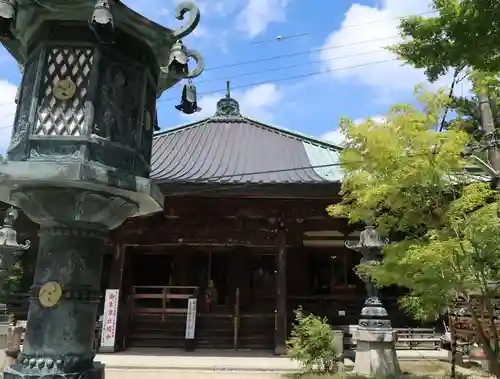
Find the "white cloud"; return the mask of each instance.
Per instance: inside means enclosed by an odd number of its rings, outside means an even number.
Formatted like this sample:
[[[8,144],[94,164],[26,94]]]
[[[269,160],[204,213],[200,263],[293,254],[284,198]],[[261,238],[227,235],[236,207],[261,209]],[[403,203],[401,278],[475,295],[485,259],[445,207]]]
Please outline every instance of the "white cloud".
[[[283,94],[279,88],[273,84],[263,84],[244,91],[235,91],[231,93],[231,97],[238,101],[240,106],[240,110],[243,115],[257,119],[272,122],[274,118],[273,108],[281,101]],[[193,115],[185,116],[190,118],[199,119],[213,116],[216,111],[216,105],[223,95],[217,95],[203,96],[199,102],[202,111]]]
[[[0,79],[0,154],[4,155],[8,147],[10,142],[15,113],[16,109],[15,98],[17,91],[17,87],[4,79]]]
[[[337,129],[332,130],[320,136],[320,138],[324,140],[332,143],[338,146],[342,146],[343,145],[345,141],[345,137],[341,132],[341,130],[337,128]]]
[[[237,17],[236,21],[238,28],[247,33],[248,37],[252,38],[264,33],[269,24],[277,22],[284,22],[286,18],[286,9],[289,3],[289,0],[247,0],[247,4]]]
[[[369,119],[376,123],[383,123],[387,120],[386,116],[380,115],[375,115],[377,116],[373,116],[365,118],[360,118],[353,120],[353,123],[357,125],[359,125],[365,122]]]
[[[330,142],[339,146],[343,146],[346,139],[344,135],[338,127],[321,135],[320,138],[326,141]],[[382,123],[386,120],[385,116],[379,115],[370,117],[372,121],[378,123]],[[361,118],[353,120],[354,124],[358,125],[366,122],[368,118]]]
[[[346,13],[340,28],[328,36],[323,47],[327,49],[321,52],[321,58],[324,62],[324,68],[330,70],[339,70],[331,73],[335,78],[347,81],[353,81],[377,89],[379,99],[389,102],[393,102],[397,99],[396,95],[402,92],[411,93],[415,85],[426,81],[423,71],[409,66],[403,66],[401,61],[395,59],[395,55],[383,49],[386,46],[392,45],[401,40],[398,31],[399,17],[430,12],[432,0],[382,0],[380,8],[357,4],[353,4]],[[438,81],[435,86],[449,86],[451,82],[451,74]],[[363,65],[386,60],[392,61],[355,68],[342,70],[345,67]],[[339,45],[346,46],[338,48],[330,48]],[[334,58],[352,56],[347,58]]]

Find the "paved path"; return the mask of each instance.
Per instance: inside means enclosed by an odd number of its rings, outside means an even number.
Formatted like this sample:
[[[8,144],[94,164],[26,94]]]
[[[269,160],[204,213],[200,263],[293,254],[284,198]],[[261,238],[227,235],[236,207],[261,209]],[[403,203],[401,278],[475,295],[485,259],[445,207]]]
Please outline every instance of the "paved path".
[[[185,371],[173,371],[143,370],[120,370],[106,369],[106,379],[176,379],[280,379],[282,375],[275,373],[251,372],[252,371],[242,372],[229,372],[213,371],[209,372],[205,371],[195,371],[191,370]]]
[[[110,354],[99,354],[95,359],[104,363],[109,369],[132,369],[175,370],[181,371],[189,370],[193,371],[206,370],[210,371],[217,370],[221,371],[226,370],[235,371],[272,372],[283,373],[301,371],[298,363],[287,358],[274,356],[271,352],[247,351],[198,350],[190,353],[180,350],[154,349],[131,349],[125,352]],[[442,350],[433,351],[399,350],[397,354],[400,360],[447,359],[447,352]],[[353,356],[345,360],[345,365],[352,365]]]
[[[300,370],[299,364],[287,358],[277,357],[268,352],[250,351],[228,351],[198,350],[194,352],[187,352],[180,350],[154,349],[131,349],[122,353],[108,354],[99,354],[95,359],[105,364],[107,368],[126,369],[145,369],[168,370],[206,370],[211,371],[216,370],[274,372],[296,372]]]

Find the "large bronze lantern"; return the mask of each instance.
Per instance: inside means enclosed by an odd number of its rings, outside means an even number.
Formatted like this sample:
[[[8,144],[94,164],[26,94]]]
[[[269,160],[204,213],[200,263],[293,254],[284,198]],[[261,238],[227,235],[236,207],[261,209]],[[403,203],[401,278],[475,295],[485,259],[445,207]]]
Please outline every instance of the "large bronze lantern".
[[[17,238],[17,233],[13,226],[18,216],[18,212],[15,208],[11,207],[6,211],[6,215],[4,219],[4,224],[2,228],[0,228],[0,278],[4,277],[11,269],[16,262],[18,258],[22,253],[30,248],[31,244],[30,240],[26,240],[24,244],[19,244]]]
[[[24,345],[18,363],[4,370],[4,378],[56,378],[87,379],[104,378],[104,366],[93,361],[93,335],[100,296],[100,284],[104,243],[109,230],[118,227],[127,217],[159,211],[163,208],[163,194],[149,177],[153,132],[157,125],[156,100],[167,89],[182,80],[195,78],[204,70],[201,55],[185,47],[181,40],[195,29],[200,20],[200,11],[191,1],[183,1],[175,8],[178,20],[189,19],[177,30],[168,29],[138,14],[118,0],[0,0],[0,40],[23,68],[23,76],[17,99],[17,108],[11,142],[7,152],[7,161],[0,163],[0,200],[18,207],[32,220],[40,225],[40,237]],[[4,228],[5,236],[4,248],[10,249],[14,241],[9,219]],[[196,67],[191,67],[189,57],[196,61]]]

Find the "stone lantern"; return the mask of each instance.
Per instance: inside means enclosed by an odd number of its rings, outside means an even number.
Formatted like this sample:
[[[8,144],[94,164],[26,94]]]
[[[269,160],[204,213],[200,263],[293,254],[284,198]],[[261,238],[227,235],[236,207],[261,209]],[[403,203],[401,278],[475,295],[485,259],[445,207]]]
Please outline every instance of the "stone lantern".
[[[17,363],[4,370],[4,378],[58,378],[87,379],[104,378],[104,366],[94,360],[93,342],[98,306],[101,297],[100,288],[104,243],[109,230],[116,228],[129,217],[163,210],[163,195],[149,176],[153,129],[156,124],[156,99],[167,89],[183,79],[191,79],[203,72],[203,61],[197,52],[186,48],[180,41],[194,30],[200,21],[200,11],[191,1],[180,2],[175,11],[179,21],[189,16],[185,24],[177,30],[167,29],[138,14],[117,0],[0,0],[0,41],[23,67],[23,72],[11,142],[7,152],[7,161],[0,163],[0,200],[21,208],[29,218],[40,225],[40,239],[23,350]],[[193,69],[189,57],[198,63]]]
[[[378,291],[369,273],[362,277],[366,287],[366,298],[361,314],[356,335],[357,345],[354,371],[359,374],[370,376],[390,376],[400,374],[400,369],[395,349],[395,343],[397,336],[396,332],[392,329],[388,314],[380,299]],[[383,240],[373,226],[369,225],[361,232],[359,242],[352,244],[346,240],[345,246],[349,249],[359,252],[363,255],[359,264],[366,265],[376,265],[380,264],[382,247],[388,243],[387,239]]]
[[[6,276],[16,262],[20,254],[30,248],[31,244],[30,240],[26,240],[24,244],[19,244],[17,241],[17,233],[13,226],[18,217],[18,211],[11,206],[6,212],[6,215],[4,219],[4,224],[2,228],[0,228],[0,279]]]

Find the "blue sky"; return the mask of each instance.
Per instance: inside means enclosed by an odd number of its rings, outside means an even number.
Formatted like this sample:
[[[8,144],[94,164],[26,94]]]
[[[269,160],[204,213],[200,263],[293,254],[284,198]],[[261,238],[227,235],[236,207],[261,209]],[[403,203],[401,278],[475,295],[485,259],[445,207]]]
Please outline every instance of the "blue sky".
[[[202,11],[202,18],[198,29],[184,41],[188,47],[199,51],[205,59],[206,71],[196,80],[202,111],[194,116],[181,115],[174,107],[179,101],[181,89],[180,85],[165,91],[158,104],[160,127],[168,128],[214,114],[216,101],[224,95],[225,81],[231,80],[232,96],[238,100],[243,114],[274,125],[338,142],[341,138],[336,130],[341,115],[357,119],[381,115],[394,103],[411,102],[414,85],[425,81],[423,73],[410,67],[404,67],[382,47],[397,42],[396,17],[429,12],[430,0],[325,0],[321,1],[287,0],[196,0]],[[3,48],[0,52],[0,127],[0,150],[4,151],[8,144],[14,109],[13,99],[20,76],[16,63]],[[164,26],[174,29],[182,22],[174,19],[173,13],[177,0],[122,0],[127,5]],[[286,55],[301,54],[255,63],[215,69],[216,67]],[[449,85],[451,78],[445,77],[436,85]],[[300,34],[306,35],[277,41],[276,36],[288,37]]]

